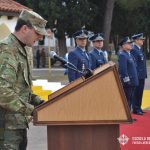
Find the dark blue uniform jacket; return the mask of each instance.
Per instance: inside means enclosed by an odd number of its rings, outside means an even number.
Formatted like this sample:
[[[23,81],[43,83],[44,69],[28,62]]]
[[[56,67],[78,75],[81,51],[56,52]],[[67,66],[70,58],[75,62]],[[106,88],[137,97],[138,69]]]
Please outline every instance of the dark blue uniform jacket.
[[[91,59],[88,53],[85,54],[81,48],[80,47],[76,47],[74,50],[69,53],[68,57],[68,61],[74,65],[78,70],[83,71],[83,69],[91,69]],[[75,71],[71,69],[68,69],[68,77],[70,82],[73,81],[82,76],[82,74]]]
[[[102,65],[106,63],[106,60],[104,56],[103,52],[98,52],[100,51],[94,48],[90,53],[92,61],[92,65],[91,68],[92,70],[96,69],[96,68],[101,66]]]
[[[123,52],[122,50],[119,54],[118,64],[119,66],[119,72],[121,80],[123,84],[123,86],[137,86],[138,84],[138,79],[136,67],[136,64],[132,55],[129,53],[123,50]]]
[[[139,48],[137,45],[133,45],[133,50],[132,48],[131,53],[136,61],[137,67],[138,78],[140,79],[144,79],[147,78],[147,74],[146,63],[146,58],[142,50],[140,49]]]

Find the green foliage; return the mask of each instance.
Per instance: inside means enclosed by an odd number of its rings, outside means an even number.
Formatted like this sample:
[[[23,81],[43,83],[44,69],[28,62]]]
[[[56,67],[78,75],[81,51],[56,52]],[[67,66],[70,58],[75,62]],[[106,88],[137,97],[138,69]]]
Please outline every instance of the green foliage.
[[[25,0],[27,1],[21,0],[16,0],[19,2],[24,5],[28,6],[45,18],[48,22],[47,27],[49,27],[52,29],[57,29],[56,36],[59,38],[65,36],[66,34],[70,37],[71,37],[73,33],[77,30],[81,29],[83,27],[96,32],[101,32],[102,30],[103,23],[105,10],[106,0],[96,1],[98,0],[31,0]]]
[[[26,0],[14,0],[17,2],[25,6],[28,6],[28,1]]]
[[[70,38],[75,31],[80,29],[85,26],[86,28],[87,29],[96,32],[102,32],[102,28],[104,20],[104,15],[106,10],[106,6],[107,0],[15,0],[22,4],[27,6],[31,8],[45,18],[48,22],[47,27],[51,28],[52,29],[58,29],[55,33],[57,38],[59,39],[67,35],[68,35]],[[150,0],[116,0],[113,16],[112,22],[111,41],[112,39],[117,46],[117,41],[122,37],[128,35],[130,36],[136,33],[143,32],[145,36],[150,35]]]
[[[36,3],[32,2],[32,5],[34,9],[35,10],[45,18],[48,20],[48,24],[47,24],[51,29],[55,28],[57,29],[56,36],[59,37],[65,36],[66,34],[70,36],[71,36],[73,32],[80,29],[84,26],[90,24],[91,20],[92,20],[92,16],[94,12],[92,8],[89,6],[91,6],[89,2],[86,0],[42,0]]]
[[[47,28],[48,27],[52,28],[50,29],[56,28],[57,32],[56,33],[57,37],[65,36],[66,34],[70,36],[77,30],[83,27],[84,26],[89,29],[96,32],[101,32],[102,30],[103,23],[104,19],[105,7],[107,1],[105,0],[99,0],[101,1],[95,0],[31,0],[15,0],[26,6],[28,6],[48,20]],[[150,12],[150,0],[118,0],[116,1],[114,10],[112,26],[112,35],[118,34],[121,36],[127,35],[131,35],[137,32],[141,31],[150,34],[150,18],[149,20]]]
[[[150,32],[150,18],[149,20],[150,12],[150,0],[143,0],[145,1],[137,0],[122,0],[120,1],[118,0],[115,6],[113,18],[113,27],[112,33],[115,34],[117,33],[122,36],[127,35],[131,35],[135,33],[142,32],[149,34]]]
[[[150,0],[120,0],[122,1],[118,0],[118,3],[122,4],[121,5],[129,10],[133,10],[138,8],[142,6],[143,5],[145,5],[145,3],[150,2]]]
[[[93,17],[92,21],[89,25],[88,23],[88,28],[93,31],[96,32],[102,32],[103,22],[104,22],[104,18],[106,3],[108,1],[104,0],[99,0],[101,1],[95,0],[90,0],[88,1],[92,4],[91,7],[94,11],[93,14],[94,14]]]
[[[112,27],[112,31],[111,36],[113,40],[113,41],[117,46],[117,42],[124,36],[130,36],[137,33],[143,32],[145,36],[149,36],[150,34],[150,17],[149,19],[150,13],[150,0],[143,0],[145,1],[137,0],[118,0],[115,5],[113,17]],[[144,48],[148,58],[149,56],[150,55],[147,51],[147,44],[145,40],[145,42]],[[116,37],[117,34],[117,39]]]

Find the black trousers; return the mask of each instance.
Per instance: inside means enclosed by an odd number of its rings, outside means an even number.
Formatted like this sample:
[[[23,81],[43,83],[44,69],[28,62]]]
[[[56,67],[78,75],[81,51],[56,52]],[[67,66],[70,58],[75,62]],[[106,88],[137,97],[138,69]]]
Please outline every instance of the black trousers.
[[[136,88],[134,93],[133,106],[133,112],[141,112],[142,109],[141,108],[142,102],[143,94],[145,83],[145,79],[139,79],[139,84]]]
[[[126,86],[128,87],[124,87],[124,91],[127,99],[128,105],[131,111],[131,107],[132,105],[133,99],[135,88],[135,86]]]

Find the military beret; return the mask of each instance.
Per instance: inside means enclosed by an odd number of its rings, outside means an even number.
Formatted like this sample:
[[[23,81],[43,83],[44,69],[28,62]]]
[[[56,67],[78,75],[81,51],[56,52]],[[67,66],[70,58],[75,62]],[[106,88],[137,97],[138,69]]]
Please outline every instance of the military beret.
[[[121,46],[127,43],[132,43],[132,42],[128,36],[126,37],[125,37],[119,42],[119,46]]]
[[[47,21],[44,19],[38,14],[32,11],[31,11],[24,9],[23,9],[19,17],[21,19],[25,21],[29,21],[37,33],[41,35],[46,35],[47,33],[45,28]]]
[[[140,34],[134,34],[132,37],[133,41],[134,40],[138,39],[145,40],[145,37],[143,37],[143,33],[138,33]]]
[[[102,33],[98,33],[93,35],[88,39],[91,41],[96,41],[100,40],[103,41],[104,39],[103,34]]]
[[[74,33],[73,36],[75,38],[88,38],[88,31],[84,29],[80,30]]]

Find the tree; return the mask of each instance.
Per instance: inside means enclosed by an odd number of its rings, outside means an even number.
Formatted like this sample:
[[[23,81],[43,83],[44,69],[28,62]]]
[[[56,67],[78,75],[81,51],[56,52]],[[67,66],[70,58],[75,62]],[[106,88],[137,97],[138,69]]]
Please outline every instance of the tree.
[[[149,39],[150,31],[150,18],[149,20],[150,12],[150,0],[140,1],[142,0],[123,0],[121,1],[119,0],[115,3],[114,12],[112,24],[112,32],[113,41],[117,41],[116,38],[119,39],[124,36],[130,36],[137,33],[143,32],[145,36]],[[145,43],[144,48],[148,58],[150,57],[149,47],[150,47],[149,42],[148,44],[146,39]],[[115,42],[116,44],[117,46],[117,42]]]
[[[47,27],[49,27],[54,30],[55,35],[58,39],[59,51],[61,56],[63,56],[67,51],[66,44],[66,40],[65,36],[67,36],[71,37],[74,32],[80,29],[86,25],[90,24],[91,21],[93,17],[94,11],[90,6],[93,5],[89,3],[88,0],[31,0],[33,1],[27,0],[27,6],[30,6],[33,10],[41,15],[47,20],[48,20]],[[17,1],[23,4],[23,0],[19,0]]]
[[[38,5],[39,9],[38,12],[43,14],[42,15],[48,20],[48,24],[47,24],[51,29],[55,29],[55,35],[58,39],[59,49],[60,55],[62,56],[67,52],[66,43],[65,39],[66,40],[65,36],[71,37],[74,32],[80,29],[87,24],[91,23],[93,11],[90,8],[90,3],[86,0],[50,0],[52,1],[46,0],[42,0],[41,2],[40,0]]]
[[[26,0],[14,0],[21,4],[27,6],[28,6],[28,0],[24,1]]]
[[[90,4],[91,3],[90,7],[93,12],[94,16],[93,14],[92,19],[90,23],[88,24],[87,25],[88,29],[89,29],[95,33],[102,32],[103,32],[102,29],[104,20],[105,8],[106,4],[106,0],[99,0],[101,1],[95,0],[89,0]]]
[[[94,6],[93,10],[94,8],[95,10],[95,14],[93,18],[92,22],[88,27],[93,31],[97,33],[98,32],[102,32],[104,35],[105,40],[104,43],[104,47],[105,49],[109,49],[109,43],[111,28],[112,17],[114,5],[115,4],[115,0],[106,0],[108,1],[104,0],[99,1],[97,0],[88,0],[94,5],[90,7],[93,7]]]
[[[109,48],[109,41],[111,29],[111,25],[112,19],[113,11],[115,0],[107,0],[105,12],[104,19],[103,27],[104,39],[105,39],[104,44],[104,48],[108,50]]]

